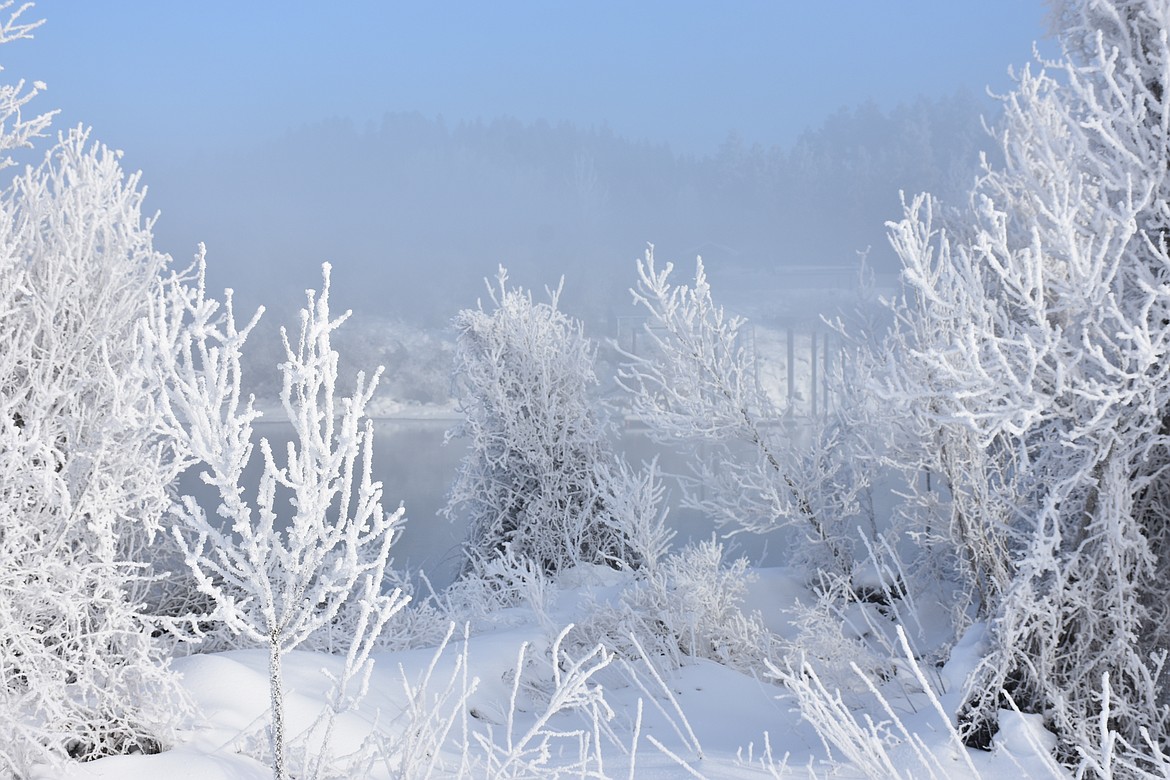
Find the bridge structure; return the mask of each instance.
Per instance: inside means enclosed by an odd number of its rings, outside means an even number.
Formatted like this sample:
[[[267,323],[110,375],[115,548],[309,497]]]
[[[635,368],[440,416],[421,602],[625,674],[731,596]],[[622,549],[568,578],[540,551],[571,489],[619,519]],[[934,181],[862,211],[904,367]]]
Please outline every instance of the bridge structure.
[[[811,317],[785,320],[758,326],[750,322],[744,325],[739,334],[740,344],[751,361],[753,379],[781,413],[781,420],[799,427],[826,416],[835,409],[836,400],[833,391],[833,376],[839,368],[843,356],[841,337],[820,319]],[[624,352],[643,358],[652,357],[655,327],[645,316],[622,316],[617,318],[616,345]]]

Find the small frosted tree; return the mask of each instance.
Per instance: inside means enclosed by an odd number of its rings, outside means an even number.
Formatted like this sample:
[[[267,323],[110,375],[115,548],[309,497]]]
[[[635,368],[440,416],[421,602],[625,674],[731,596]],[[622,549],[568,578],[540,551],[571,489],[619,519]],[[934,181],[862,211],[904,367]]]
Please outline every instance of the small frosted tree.
[[[694,478],[684,481],[684,501],[733,531],[769,532],[793,527],[811,542],[807,549],[817,563],[847,576],[852,566],[851,538],[864,515],[863,493],[869,485],[864,471],[853,457],[858,450],[855,430],[841,413],[815,425],[807,441],[796,441],[779,408],[756,381],[756,355],[743,342],[744,319],[726,314],[714,301],[701,259],[697,262],[694,282],[691,286],[671,283],[672,264],[656,268],[652,246],[638,266],[639,281],[632,297],[651,315],[643,334],[648,347],[642,355],[628,354],[618,379],[630,394],[633,415],[646,424],[657,442],[688,449]]]
[[[383,593],[391,547],[405,510],[387,513],[381,505],[382,484],[371,479],[373,425],[363,412],[374,392],[381,369],[369,381],[359,372],[352,395],[341,399],[336,391],[338,355],[331,347],[331,335],[349,315],[331,319],[329,304],[329,266],[325,264],[321,294],[308,291],[296,343],[281,329],[285,355],[281,403],[294,432],[281,467],[266,438],[259,441],[264,468],[254,503],[245,498],[240,478],[253,450],[252,422],[259,414],[240,395],[241,348],[261,312],[241,329],[236,326],[230,290],[223,306],[206,296],[201,258],[195,284],[175,276],[152,321],[152,352],[165,383],[166,428],[189,457],[203,465],[202,479],[219,492],[218,520],[212,520],[193,498],[184,496],[180,527],[174,531],[200,590],[215,601],[217,617],[244,640],[269,650],[272,748],[275,778],[287,778],[281,657],[341,622],[347,635],[334,644],[361,648],[360,666],[373,646],[370,640],[407,601],[399,589]],[[288,512],[282,510],[278,497],[287,498]]]
[[[605,428],[588,391],[598,383],[593,369],[594,349],[583,334],[581,324],[558,310],[559,290],[550,291],[548,303],[534,303],[530,292],[507,288],[507,274],[501,267],[495,287],[488,287],[493,309],[463,309],[454,320],[457,332],[455,390],[466,419],[452,434],[470,438],[470,449],[450,494],[445,515],[469,522],[467,541],[468,569],[508,551],[552,573],[577,563],[638,566],[620,519],[607,495],[620,480],[616,478],[617,464],[607,442]]]

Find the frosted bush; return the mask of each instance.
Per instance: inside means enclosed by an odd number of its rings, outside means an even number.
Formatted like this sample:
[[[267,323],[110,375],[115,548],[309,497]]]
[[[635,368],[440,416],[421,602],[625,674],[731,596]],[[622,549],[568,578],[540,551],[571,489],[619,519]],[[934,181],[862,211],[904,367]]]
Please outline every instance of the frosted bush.
[[[767,627],[758,613],[745,613],[742,603],[751,577],[746,559],[725,562],[723,545],[711,540],[687,547],[665,557],[659,566],[639,572],[636,580],[627,586],[615,602],[595,604],[589,618],[579,626],[578,634],[582,643],[598,641],[628,658],[639,658],[643,652],[651,653],[653,663],[663,663],[669,668],[681,665],[686,657],[706,658],[743,671],[762,670],[764,662],[778,649],[777,639]]]
[[[488,288],[492,308],[465,309],[454,319],[457,333],[455,386],[460,408],[467,418],[451,435],[469,438],[470,448],[450,493],[445,515],[469,522],[466,571],[480,569],[483,562],[508,551],[533,561],[548,574],[582,562],[624,567],[639,565],[620,526],[615,522],[606,489],[614,462],[606,437],[606,428],[588,391],[598,383],[593,370],[594,348],[584,336],[581,324],[558,310],[559,291],[550,291],[548,303],[535,303],[530,292],[508,288],[506,272],[501,268],[494,286]]]

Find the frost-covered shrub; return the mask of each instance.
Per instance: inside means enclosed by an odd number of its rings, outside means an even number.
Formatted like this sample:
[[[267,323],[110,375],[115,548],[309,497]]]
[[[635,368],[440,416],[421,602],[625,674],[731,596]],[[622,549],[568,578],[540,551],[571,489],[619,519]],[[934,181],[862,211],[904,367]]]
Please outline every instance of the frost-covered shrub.
[[[559,290],[551,293],[548,303],[535,303],[529,291],[507,288],[507,274],[501,267],[495,287],[488,286],[493,308],[464,309],[454,320],[457,333],[455,392],[466,419],[452,434],[469,438],[471,446],[451,491],[445,514],[469,522],[467,571],[481,568],[482,562],[509,550],[518,557],[530,559],[548,574],[578,563],[602,563],[617,567],[638,565],[607,496],[608,475],[616,466],[606,438],[606,429],[589,392],[597,383],[593,368],[594,350],[579,324],[558,309]]]
[[[681,651],[688,656],[708,658],[733,667],[751,667],[770,654],[773,637],[758,614],[744,613],[743,601],[753,576],[748,570],[748,561],[744,558],[725,561],[723,544],[709,540],[693,545],[689,545],[665,560],[661,574],[661,584],[652,582],[651,587],[667,597],[662,614],[671,634],[676,637]]]
[[[575,634],[583,644],[601,643],[628,658],[635,659],[647,652],[654,663],[664,662],[667,667],[679,667],[685,657],[706,658],[746,672],[762,670],[764,662],[778,650],[777,640],[758,614],[745,612],[743,602],[752,577],[746,559],[725,560],[723,544],[710,540],[685,547],[664,557],[657,566],[641,569],[615,600],[595,604],[588,620],[580,624]]]
[[[869,678],[884,679],[891,675],[893,667],[887,633],[892,633],[893,625],[888,610],[881,604],[859,600],[850,580],[827,572],[822,574],[814,589],[816,599],[808,604],[794,604],[790,619],[794,632],[781,643],[781,655],[787,662],[814,666],[818,676],[834,690],[856,694],[865,687],[858,671]]]

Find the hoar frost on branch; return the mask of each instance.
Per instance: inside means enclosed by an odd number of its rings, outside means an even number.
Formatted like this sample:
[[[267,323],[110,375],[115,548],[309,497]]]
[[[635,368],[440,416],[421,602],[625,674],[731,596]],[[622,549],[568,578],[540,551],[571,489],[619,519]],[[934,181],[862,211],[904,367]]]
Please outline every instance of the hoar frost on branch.
[[[211,520],[192,497],[183,497],[182,528],[175,533],[200,590],[215,600],[217,614],[233,632],[269,650],[272,725],[271,736],[275,777],[286,777],[281,657],[301,645],[360,647],[362,657],[349,666],[365,667],[375,638],[407,600],[398,589],[385,593],[391,544],[399,531],[404,509],[388,514],[381,506],[382,484],[371,479],[373,424],[364,414],[381,370],[369,382],[359,373],[352,397],[336,398],[337,358],[329,339],[349,314],[331,320],[329,305],[329,265],[324,266],[322,292],[308,291],[298,341],[291,343],[282,328],[285,353],[281,401],[294,433],[281,468],[266,438],[259,441],[264,468],[254,506],[244,499],[241,478],[252,451],[253,399],[240,400],[240,349],[261,312],[241,329],[236,324],[229,290],[223,306],[205,296],[202,257],[194,286],[176,275],[168,285],[168,297],[156,312],[154,355],[166,385],[165,407],[168,430],[205,469],[202,479],[219,492],[218,523]],[[278,496],[287,498],[290,514],[278,508]]]
[[[26,89],[26,83],[22,80],[14,84],[0,84],[0,170],[16,165],[11,155],[15,150],[32,148],[34,139],[43,137],[57,111],[51,111],[25,118],[23,108],[46,87],[42,82],[34,82],[32,89]],[[26,3],[16,6],[15,0],[0,1],[0,14],[8,13],[7,19],[0,21],[0,44],[31,38],[33,31],[42,25],[44,20],[29,22],[21,18],[33,3]]]

